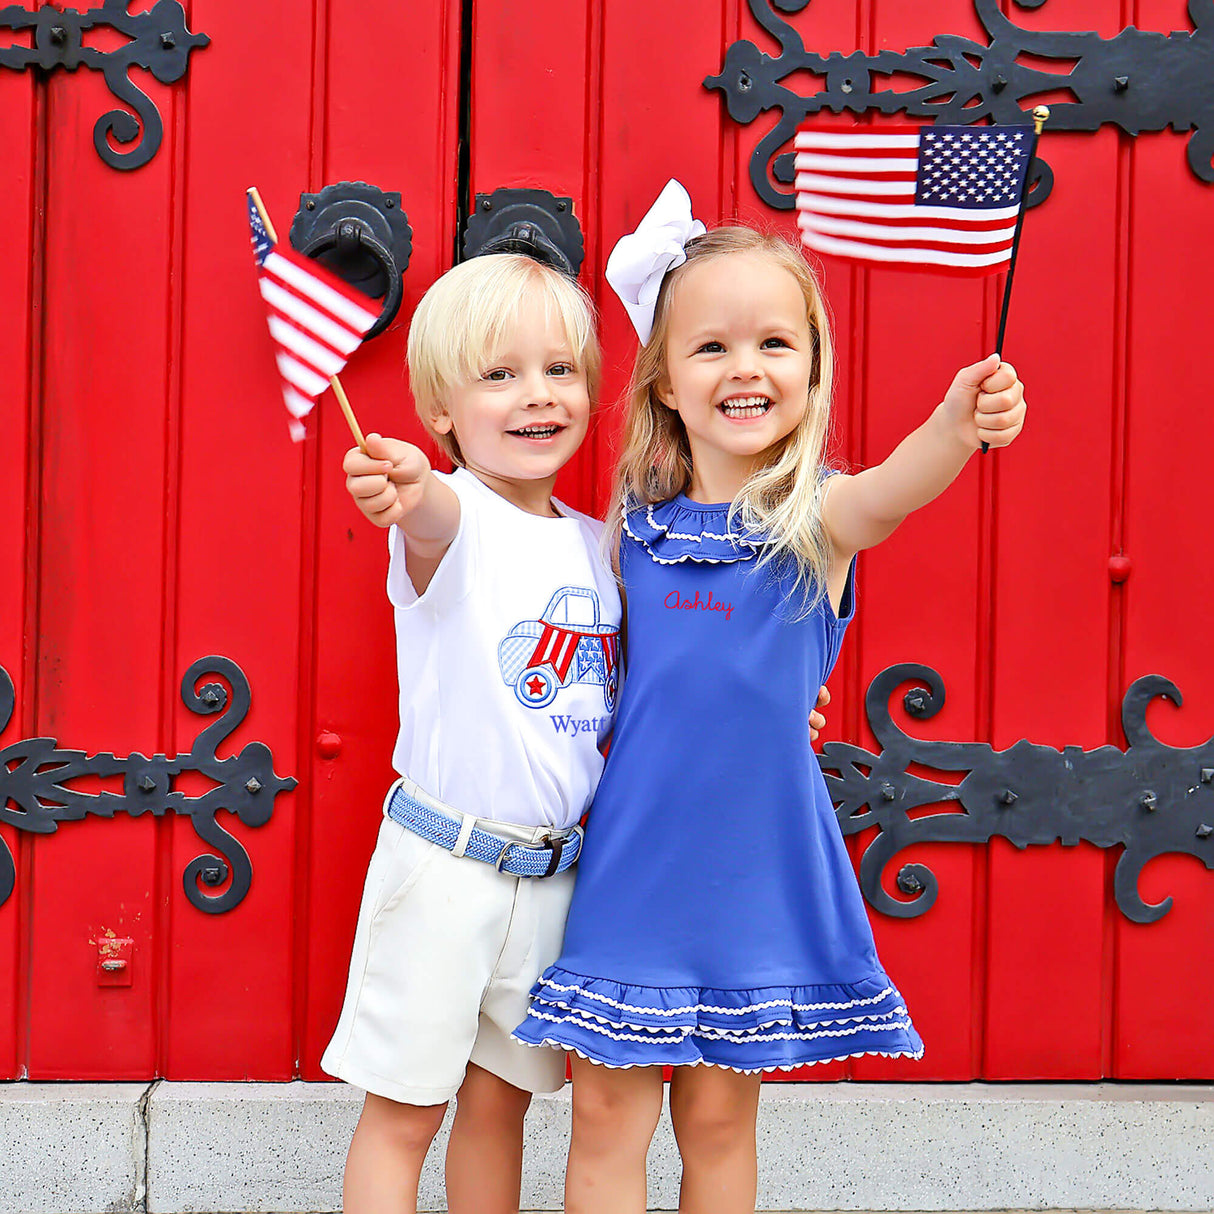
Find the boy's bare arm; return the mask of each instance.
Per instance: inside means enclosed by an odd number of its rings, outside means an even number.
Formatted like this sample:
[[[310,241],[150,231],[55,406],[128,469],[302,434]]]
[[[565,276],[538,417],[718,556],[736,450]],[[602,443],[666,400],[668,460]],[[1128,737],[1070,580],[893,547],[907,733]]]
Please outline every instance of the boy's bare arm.
[[[383,528],[398,524],[405,540],[407,571],[418,595],[424,592],[456,534],[460,516],[459,500],[454,491],[435,476],[424,452],[410,443],[373,434],[366,436],[367,453],[352,447],[343,459],[347,488],[359,509],[372,523]]]
[[[924,424],[907,436],[882,463],[852,476],[840,475],[829,479],[823,504],[823,522],[833,542],[841,592],[847,564],[856,552],[875,546],[890,535],[908,514],[932,501],[953,481],[983,440],[993,447],[1007,446],[1019,434],[1025,419],[1024,389],[1013,368],[993,355],[958,372],[944,399]]]

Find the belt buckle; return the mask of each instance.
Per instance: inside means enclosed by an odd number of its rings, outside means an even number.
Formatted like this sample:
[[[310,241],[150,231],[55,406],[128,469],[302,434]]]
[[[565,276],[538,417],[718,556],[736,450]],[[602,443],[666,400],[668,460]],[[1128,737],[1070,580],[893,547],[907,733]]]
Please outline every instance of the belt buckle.
[[[550,849],[553,854],[546,871],[538,876],[547,877],[556,874],[568,838],[564,837],[555,838],[547,836],[536,843],[526,843],[515,840],[509,840],[505,842],[494,865],[497,872],[501,873],[511,848],[520,848],[524,850],[538,851]]]

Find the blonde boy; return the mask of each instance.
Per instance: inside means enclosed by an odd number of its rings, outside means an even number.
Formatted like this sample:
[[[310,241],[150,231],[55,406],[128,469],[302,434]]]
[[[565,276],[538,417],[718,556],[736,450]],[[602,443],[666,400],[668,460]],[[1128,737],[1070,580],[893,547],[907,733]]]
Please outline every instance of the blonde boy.
[[[434,472],[422,450],[406,442],[374,435],[344,458],[348,489],[366,518],[389,531],[388,594],[395,610],[401,725],[392,761],[397,773],[364,889],[343,1012],[321,1063],[326,1071],[368,1091],[348,1157],[344,1193],[346,1214],[414,1212],[420,1167],[450,1098],[459,1094],[446,1165],[448,1205],[453,1214],[495,1214],[519,1209],[522,1121],[532,1092],[557,1090],[564,1082],[565,1054],[512,1042],[535,978],[558,956],[581,838],[577,823],[590,802],[602,765],[600,746],[610,728],[618,677],[619,596],[599,553],[599,524],[552,498],[556,475],[585,437],[600,366],[591,305],[575,281],[523,255],[474,257],[441,277],[421,300],[410,329],[408,362],[417,411],[426,428],[457,467],[451,475]]]

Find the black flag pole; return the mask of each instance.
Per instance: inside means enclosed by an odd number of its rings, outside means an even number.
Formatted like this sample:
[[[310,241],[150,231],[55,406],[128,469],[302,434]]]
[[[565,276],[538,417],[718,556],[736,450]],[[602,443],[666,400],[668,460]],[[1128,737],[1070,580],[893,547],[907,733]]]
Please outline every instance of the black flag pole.
[[[995,351],[1001,359],[1012,287],[1026,208],[1025,204],[1033,167],[1037,142],[1044,125],[1050,115],[1048,106],[1038,105],[1032,112],[1034,129],[1028,162],[1025,173],[1002,302],[995,346]],[[989,443],[984,441],[981,448],[984,454],[989,450]]]

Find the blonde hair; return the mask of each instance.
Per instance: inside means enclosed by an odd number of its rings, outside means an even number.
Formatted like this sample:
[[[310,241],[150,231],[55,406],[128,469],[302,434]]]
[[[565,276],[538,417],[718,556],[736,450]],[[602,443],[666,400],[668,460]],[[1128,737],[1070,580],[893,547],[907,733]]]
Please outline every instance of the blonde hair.
[[[433,425],[453,387],[480,379],[509,338],[525,297],[538,290],[548,318],[555,313],[578,370],[584,373],[591,402],[597,399],[601,362],[593,303],[577,282],[555,269],[522,254],[489,254],[468,259],[439,277],[424,294],[414,314],[409,333],[406,357],[416,412],[427,432],[456,466],[464,463],[454,431],[440,434]]]
[[[611,551],[616,551],[624,511],[635,505],[662,502],[687,489],[691,482],[692,460],[687,434],[678,413],[664,404],[657,391],[666,376],[666,346],[673,292],[689,268],[706,260],[735,253],[763,253],[793,275],[804,297],[812,347],[808,406],[799,425],[772,450],[770,462],[750,476],[732,502],[728,516],[731,530],[737,521],[744,533],[764,536],[760,566],[785,552],[795,559],[798,571],[797,588],[804,592],[807,610],[823,598],[832,551],[821,521],[823,454],[830,426],[833,373],[833,349],[825,301],[815,275],[798,249],[782,238],[739,226],[720,227],[690,241],[686,247],[687,261],[665,276],[659,292],[651,336],[638,352],[628,390],[626,418],[611,507]]]

